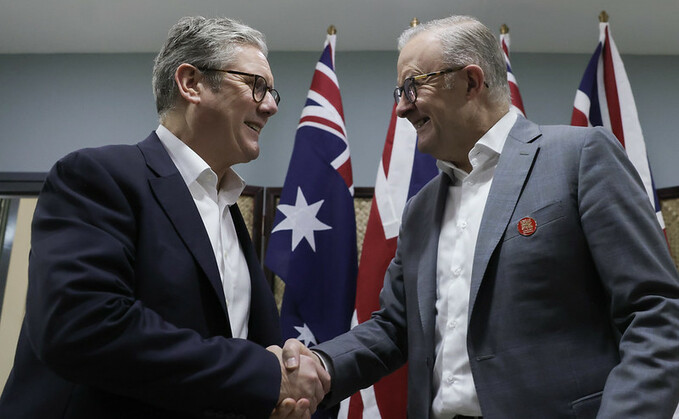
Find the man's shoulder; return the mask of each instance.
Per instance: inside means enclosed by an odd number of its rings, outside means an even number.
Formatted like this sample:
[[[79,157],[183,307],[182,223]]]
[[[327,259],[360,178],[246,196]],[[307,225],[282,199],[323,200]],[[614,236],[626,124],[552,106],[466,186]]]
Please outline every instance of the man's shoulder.
[[[583,140],[595,136],[614,138],[610,131],[602,127],[587,127],[567,125],[561,125],[557,124],[553,125],[542,125],[536,124],[530,121],[526,121],[531,124],[535,125],[542,135],[545,140],[558,140],[566,138],[575,140],[579,139]]]
[[[563,152],[569,150],[574,151],[583,149],[589,143],[595,142],[600,142],[602,147],[620,147],[619,142],[613,134],[607,129],[603,127],[586,127],[566,125],[539,125],[529,120],[520,117],[515,126],[510,133],[510,137],[513,137],[521,142],[534,142],[542,148],[550,149],[554,148]]]
[[[146,178],[148,167],[145,154],[142,150],[143,141],[136,144],[116,144],[78,149],[68,154],[57,161],[49,172],[47,179],[82,179],[78,182],[102,182],[105,178],[116,179],[115,183],[134,183]]]
[[[110,170],[118,168],[125,170],[134,170],[135,167],[140,167],[145,166],[145,160],[140,146],[150,139],[147,139],[135,144],[113,144],[96,147],[92,147],[82,148],[71,152],[58,161],[57,165],[77,166],[83,164],[93,164],[102,166]]]

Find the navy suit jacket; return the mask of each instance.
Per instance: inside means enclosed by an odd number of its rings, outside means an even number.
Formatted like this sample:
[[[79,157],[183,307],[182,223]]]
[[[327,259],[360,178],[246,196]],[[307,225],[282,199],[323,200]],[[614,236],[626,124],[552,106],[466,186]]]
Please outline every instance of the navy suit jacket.
[[[0,401],[0,418],[71,418],[228,417],[267,418],[278,400],[281,372],[277,358],[264,347],[281,342],[277,309],[237,205],[230,209],[250,273],[251,285],[251,302],[248,340],[232,338],[222,285],[209,239],[188,188],[155,133],[136,145],[120,145],[76,151],[59,161],[50,172],[38,200],[33,222],[27,307],[13,369]]]
[[[679,278],[657,219],[635,170],[615,138],[605,130],[557,126],[538,126],[520,116],[509,134],[497,165],[478,234],[471,279],[467,349],[477,393],[484,418],[650,418],[671,418],[679,397]],[[332,404],[408,362],[408,417],[422,419],[430,417],[433,397],[432,378],[435,358],[436,274],[439,233],[451,178],[441,173],[408,202],[404,210],[396,254],[387,271],[380,297],[381,308],[371,319],[339,337],[314,347],[333,360],[332,391],[325,403]],[[527,216],[538,224],[533,234],[521,235],[517,225]]]

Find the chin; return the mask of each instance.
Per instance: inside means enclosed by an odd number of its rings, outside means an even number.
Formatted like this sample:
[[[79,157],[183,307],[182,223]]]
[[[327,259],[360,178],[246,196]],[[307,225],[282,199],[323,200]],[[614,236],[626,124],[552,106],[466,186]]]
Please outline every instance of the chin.
[[[245,157],[247,161],[248,162],[257,159],[260,153],[260,151],[259,147],[254,148],[256,149],[249,150],[245,153]]]
[[[427,140],[422,138],[423,137],[418,137],[417,144],[417,149],[421,152],[427,154],[432,154],[433,150],[432,146]]]

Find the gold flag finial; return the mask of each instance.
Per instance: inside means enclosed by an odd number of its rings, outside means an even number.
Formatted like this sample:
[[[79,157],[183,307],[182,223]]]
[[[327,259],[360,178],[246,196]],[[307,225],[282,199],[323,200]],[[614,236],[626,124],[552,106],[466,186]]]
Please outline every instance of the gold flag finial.
[[[609,15],[605,12],[607,11],[602,11],[599,15],[599,22],[603,23],[607,23],[609,19]]]
[[[334,25],[330,25],[327,30],[327,34],[330,35],[336,35],[337,31]]]
[[[500,28],[500,33],[504,35],[505,34],[509,33],[509,28],[506,24],[502,24]]]
[[[420,23],[418,19],[419,18],[414,17],[410,22],[410,27],[415,27]]]

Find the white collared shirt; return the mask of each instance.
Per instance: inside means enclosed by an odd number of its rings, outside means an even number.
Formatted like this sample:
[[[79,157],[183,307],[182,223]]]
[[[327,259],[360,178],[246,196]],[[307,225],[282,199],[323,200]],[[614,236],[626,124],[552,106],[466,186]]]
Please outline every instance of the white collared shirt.
[[[498,160],[507,137],[517,118],[516,113],[509,111],[487,132],[477,142],[468,155],[473,170],[468,174],[449,162],[437,161],[438,167],[450,177],[452,181],[448,191],[438,244],[437,267],[437,285],[435,343],[435,357],[433,380],[434,398],[432,408],[434,419],[448,419],[456,415],[482,416],[472,375],[467,348],[468,313],[474,251],[484,210]]]
[[[250,275],[244,255],[239,243],[234,223],[228,207],[235,203],[245,187],[245,183],[236,172],[229,168],[218,191],[218,178],[216,174],[203,159],[188,146],[161,124],[156,131],[159,138],[189,189],[209,237],[221,278],[233,338],[247,338],[250,309],[251,291]]]

